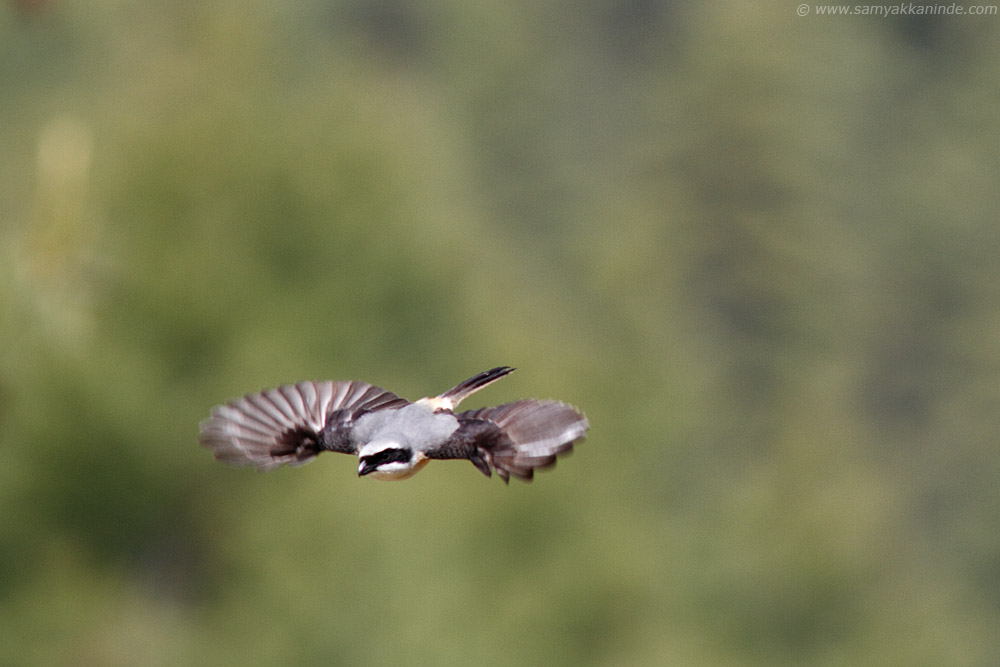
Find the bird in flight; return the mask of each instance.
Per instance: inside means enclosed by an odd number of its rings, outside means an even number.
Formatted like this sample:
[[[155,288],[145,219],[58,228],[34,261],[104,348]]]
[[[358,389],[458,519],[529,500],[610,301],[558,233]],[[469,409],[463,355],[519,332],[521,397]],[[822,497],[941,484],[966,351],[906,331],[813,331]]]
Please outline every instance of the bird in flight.
[[[249,465],[265,471],[282,465],[302,465],[325,451],[355,454],[359,459],[358,475],[381,480],[401,480],[412,476],[433,459],[468,459],[488,478],[495,471],[506,483],[510,476],[531,481],[535,469],[554,465],[557,455],[572,449],[574,442],[582,438],[590,424],[576,408],[558,401],[529,399],[456,413],[459,402],[514,370],[503,365],[470,378],[437,396],[409,401],[379,387],[357,381],[301,382],[244,396],[212,409],[210,416],[200,423],[200,444],[213,450],[216,459],[232,465]]]

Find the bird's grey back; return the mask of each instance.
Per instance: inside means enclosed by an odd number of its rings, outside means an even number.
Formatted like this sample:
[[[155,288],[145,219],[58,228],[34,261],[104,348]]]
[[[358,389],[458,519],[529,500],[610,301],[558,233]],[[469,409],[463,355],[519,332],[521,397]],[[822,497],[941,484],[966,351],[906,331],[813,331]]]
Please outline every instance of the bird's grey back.
[[[359,448],[372,441],[380,438],[397,436],[406,440],[400,444],[409,446],[415,450],[424,450],[447,439],[458,428],[459,422],[451,412],[436,412],[428,405],[421,403],[412,403],[398,409],[381,410],[365,414],[358,418],[351,434],[352,439]]]

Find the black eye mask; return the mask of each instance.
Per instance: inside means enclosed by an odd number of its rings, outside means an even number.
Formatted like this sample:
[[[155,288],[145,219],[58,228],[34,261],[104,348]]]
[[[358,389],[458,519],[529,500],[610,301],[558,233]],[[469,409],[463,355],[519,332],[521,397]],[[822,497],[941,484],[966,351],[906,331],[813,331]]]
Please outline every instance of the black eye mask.
[[[409,449],[389,448],[381,451],[369,456],[363,457],[362,461],[368,465],[373,467],[377,467],[385,463],[396,462],[409,462],[411,458],[411,453]]]

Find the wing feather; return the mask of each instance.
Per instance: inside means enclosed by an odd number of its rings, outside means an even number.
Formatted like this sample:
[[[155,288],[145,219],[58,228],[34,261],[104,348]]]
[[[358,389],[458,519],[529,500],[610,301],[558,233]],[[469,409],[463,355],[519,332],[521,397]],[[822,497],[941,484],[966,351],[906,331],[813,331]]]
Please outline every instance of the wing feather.
[[[584,437],[589,426],[586,417],[572,406],[556,401],[540,401],[533,398],[502,405],[463,412],[457,415],[460,427],[448,442],[426,454],[431,458],[468,458],[486,474],[492,468],[506,481],[510,475],[526,480],[532,479],[535,469],[553,465],[559,455],[571,450],[575,442]]]
[[[363,382],[344,382],[322,381],[291,384],[245,396],[213,408],[209,417],[200,424],[200,444],[211,449],[218,460],[237,465],[251,465],[264,471],[283,464],[296,465],[310,461],[321,451],[355,452],[355,445],[350,441],[349,431],[354,419],[364,412],[402,407],[409,402],[388,391]]]

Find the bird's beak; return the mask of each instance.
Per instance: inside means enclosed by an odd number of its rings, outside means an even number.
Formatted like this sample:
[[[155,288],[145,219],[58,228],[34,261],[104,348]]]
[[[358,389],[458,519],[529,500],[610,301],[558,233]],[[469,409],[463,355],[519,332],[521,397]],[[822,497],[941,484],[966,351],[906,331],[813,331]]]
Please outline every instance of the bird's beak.
[[[358,476],[362,477],[367,475],[375,470],[377,466],[372,465],[366,461],[361,460],[358,470]]]

